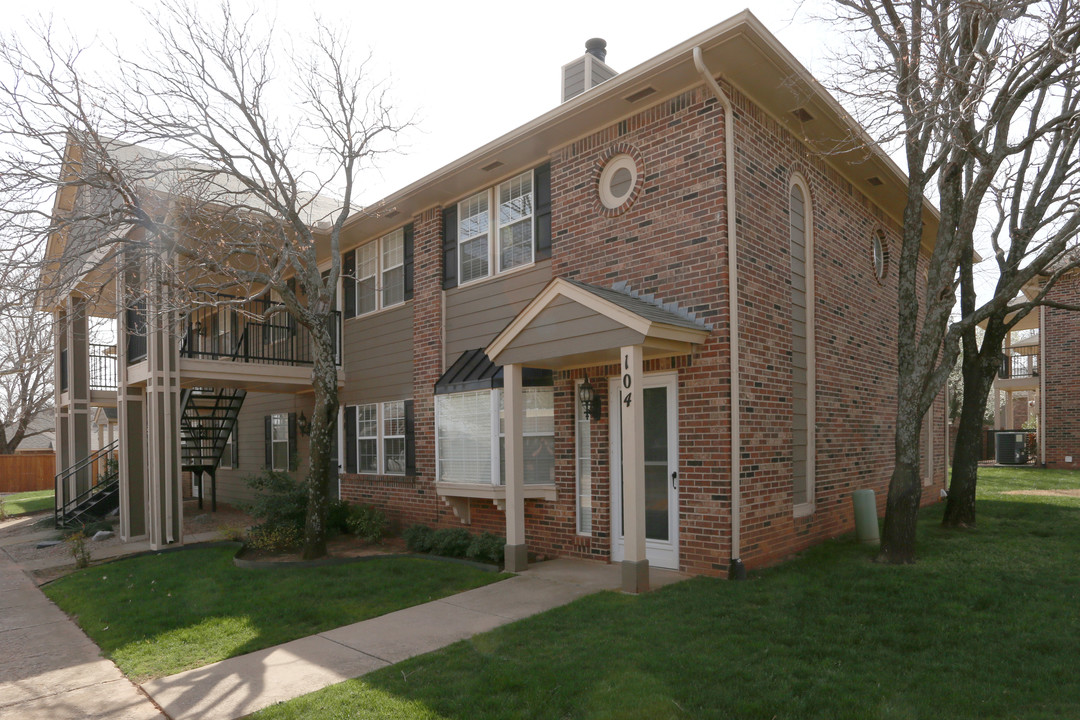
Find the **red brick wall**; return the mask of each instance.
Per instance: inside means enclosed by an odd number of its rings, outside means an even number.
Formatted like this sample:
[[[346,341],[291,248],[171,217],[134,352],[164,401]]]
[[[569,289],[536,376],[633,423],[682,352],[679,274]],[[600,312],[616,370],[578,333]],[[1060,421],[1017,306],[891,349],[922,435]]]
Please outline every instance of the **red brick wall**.
[[[1045,324],[1043,329],[1045,352],[1042,365],[1045,376],[1045,391],[1044,404],[1046,417],[1043,435],[1046,448],[1047,467],[1080,469],[1080,313],[1046,307]],[[1080,272],[1074,271],[1058,281],[1049,295],[1050,299],[1060,302],[1076,304],[1080,303]],[[1065,462],[1066,456],[1072,456],[1072,463]]]
[[[876,227],[884,230],[894,258],[900,251],[894,227],[856,190],[747,99],[729,89],[736,105],[741,343],[743,559],[750,567],[769,563],[852,528],[851,490],[873,486],[882,509],[892,461],[897,317],[895,267],[880,284],[873,276],[869,237]],[[730,398],[723,113],[717,101],[697,88],[557,150],[552,154],[553,274],[603,286],[624,280],[636,291],[679,304],[713,326],[713,333],[688,356],[647,362],[646,372],[677,370],[679,407],[680,565],[684,571],[724,576],[730,562]],[[607,377],[617,369],[599,367],[556,374],[556,500],[526,502],[526,533],[529,551],[547,556],[610,557]],[[460,527],[460,523],[434,493],[434,425],[432,387],[442,369],[439,213],[432,211],[416,221],[416,267],[414,356],[418,478],[407,482],[348,475],[343,482],[343,497],[392,505],[399,520]],[[817,454],[816,511],[796,520],[792,514],[790,261],[787,210],[789,181],[796,171],[808,181],[813,208],[817,368]],[[573,386],[586,371],[603,398],[603,419],[593,423],[594,530],[588,539],[576,534]],[[619,148],[632,148],[643,164],[643,186],[634,204],[623,214],[602,211],[595,189],[601,163]],[[471,530],[505,533],[505,516],[488,501],[471,501]],[[935,501],[943,481],[943,398],[934,418],[935,484],[926,488],[923,501]]]

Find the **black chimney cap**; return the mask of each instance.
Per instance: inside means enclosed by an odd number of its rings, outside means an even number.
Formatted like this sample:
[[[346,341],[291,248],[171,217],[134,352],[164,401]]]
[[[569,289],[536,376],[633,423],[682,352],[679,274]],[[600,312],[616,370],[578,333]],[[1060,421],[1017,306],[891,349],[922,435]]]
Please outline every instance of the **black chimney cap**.
[[[602,62],[606,59],[606,41],[601,38],[592,38],[586,41],[586,53],[591,54]]]

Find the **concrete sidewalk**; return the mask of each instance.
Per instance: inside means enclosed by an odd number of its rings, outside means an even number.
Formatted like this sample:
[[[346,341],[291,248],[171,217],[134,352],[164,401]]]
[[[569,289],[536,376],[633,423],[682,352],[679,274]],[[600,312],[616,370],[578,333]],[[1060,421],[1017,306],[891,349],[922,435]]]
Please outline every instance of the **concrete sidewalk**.
[[[141,687],[173,720],[232,720],[272,705],[372,671],[572,601],[593,592],[621,587],[621,566],[577,560],[561,559],[537,564],[516,577],[442,599],[149,682]],[[652,568],[649,579],[654,588],[687,578],[684,574]]]
[[[95,718],[125,720],[140,720],[165,717],[110,661],[101,657],[99,649],[84,633],[37,588],[32,580],[0,551],[0,706],[0,717],[28,720],[78,720]]]

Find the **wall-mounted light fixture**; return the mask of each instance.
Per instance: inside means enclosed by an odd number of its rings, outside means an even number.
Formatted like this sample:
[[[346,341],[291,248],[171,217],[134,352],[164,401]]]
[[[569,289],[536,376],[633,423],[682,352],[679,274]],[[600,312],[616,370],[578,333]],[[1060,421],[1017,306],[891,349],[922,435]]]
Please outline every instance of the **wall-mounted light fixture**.
[[[597,395],[593,386],[586,375],[584,380],[578,389],[578,398],[582,408],[584,417],[586,421],[599,420],[601,415],[601,406],[600,399]]]
[[[302,435],[309,436],[311,428],[310,422],[305,416],[303,411],[301,410],[297,418],[297,429]]]

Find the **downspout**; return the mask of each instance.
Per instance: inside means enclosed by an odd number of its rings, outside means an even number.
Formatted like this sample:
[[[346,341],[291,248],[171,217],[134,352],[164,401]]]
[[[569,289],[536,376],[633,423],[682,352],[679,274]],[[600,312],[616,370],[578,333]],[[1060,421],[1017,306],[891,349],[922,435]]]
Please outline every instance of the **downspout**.
[[[737,251],[735,204],[734,190],[735,184],[735,167],[734,120],[732,103],[703,62],[701,47],[693,47],[693,58],[696,69],[723,107],[725,115],[726,210],[727,220],[729,291],[731,394],[730,404],[731,446],[731,558],[729,573],[729,579],[745,579],[746,573],[741,557],[741,496],[740,467],[741,430],[739,409],[740,394]]]

